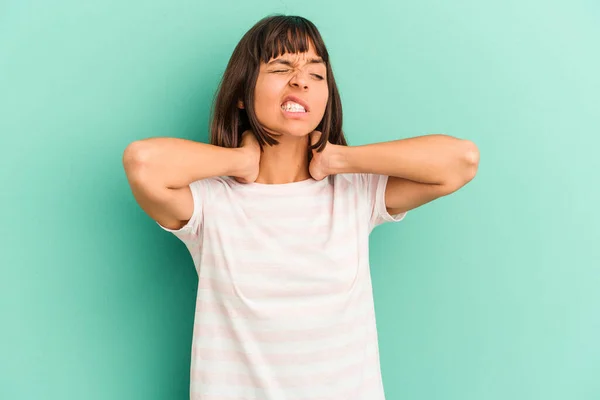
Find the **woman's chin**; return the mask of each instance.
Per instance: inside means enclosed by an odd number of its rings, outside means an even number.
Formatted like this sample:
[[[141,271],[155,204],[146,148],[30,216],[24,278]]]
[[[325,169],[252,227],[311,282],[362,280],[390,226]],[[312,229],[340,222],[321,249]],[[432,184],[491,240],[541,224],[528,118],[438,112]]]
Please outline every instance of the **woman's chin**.
[[[299,127],[295,129],[291,129],[289,127],[285,128],[281,128],[276,131],[266,128],[266,131],[270,134],[275,137],[293,137],[300,138],[308,136],[314,130],[308,130],[304,128]]]

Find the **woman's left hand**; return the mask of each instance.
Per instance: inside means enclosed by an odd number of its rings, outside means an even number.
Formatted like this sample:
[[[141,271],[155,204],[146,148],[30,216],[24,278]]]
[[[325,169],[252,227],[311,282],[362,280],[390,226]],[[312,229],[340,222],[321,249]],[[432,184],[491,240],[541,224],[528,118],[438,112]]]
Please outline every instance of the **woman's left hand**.
[[[338,146],[328,142],[322,152],[317,152],[316,150],[312,150],[312,158],[309,167],[309,171],[312,178],[319,181],[333,173],[332,165],[332,161],[335,151]],[[317,143],[322,134],[320,131],[313,131],[310,135],[310,141],[311,145]]]

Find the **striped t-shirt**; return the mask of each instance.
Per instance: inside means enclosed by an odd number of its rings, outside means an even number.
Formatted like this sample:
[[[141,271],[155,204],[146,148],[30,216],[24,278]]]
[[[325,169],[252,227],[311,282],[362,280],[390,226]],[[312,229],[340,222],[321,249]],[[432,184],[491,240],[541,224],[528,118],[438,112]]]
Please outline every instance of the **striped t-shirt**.
[[[190,380],[190,397],[199,400],[384,400],[369,262],[368,237],[374,227],[387,221],[401,221],[407,213],[391,215],[386,211],[384,194],[388,176],[374,174],[337,174],[318,181],[312,179],[284,184],[239,183],[231,177],[217,177],[198,180],[190,184],[195,209],[188,223],[179,230],[163,229],[172,233],[184,242],[191,254],[199,278],[193,335]]]

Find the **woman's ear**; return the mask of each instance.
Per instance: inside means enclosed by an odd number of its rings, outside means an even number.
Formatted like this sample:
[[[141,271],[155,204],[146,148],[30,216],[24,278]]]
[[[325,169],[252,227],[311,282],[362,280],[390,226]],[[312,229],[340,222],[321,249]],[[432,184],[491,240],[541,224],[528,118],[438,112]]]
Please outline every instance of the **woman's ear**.
[[[242,101],[240,100],[238,100],[238,102],[237,107],[241,109],[244,109],[244,105]]]

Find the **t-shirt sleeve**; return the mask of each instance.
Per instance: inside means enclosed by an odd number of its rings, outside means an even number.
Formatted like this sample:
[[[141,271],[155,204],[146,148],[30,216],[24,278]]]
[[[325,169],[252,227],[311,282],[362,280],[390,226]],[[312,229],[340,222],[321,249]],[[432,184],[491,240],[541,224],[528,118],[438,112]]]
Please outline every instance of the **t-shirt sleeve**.
[[[201,240],[204,216],[204,207],[210,194],[209,191],[209,181],[206,179],[201,179],[190,183],[189,185],[193,200],[194,207],[192,215],[188,222],[184,226],[179,229],[170,229],[157,222],[158,226],[164,230],[172,233],[181,240],[188,246],[198,244]]]
[[[385,202],[385,192],[389,176],[385,175],[363,173],[359,174],[358,173],[359,183],[362,187],[361,189],[366,197],[366,201],[370,217],[369,224],[369,229],[371,230],[377,226],[387,222],[398,222],[404,219],[407,213],[405,212],[391,215],[387,210]]]

